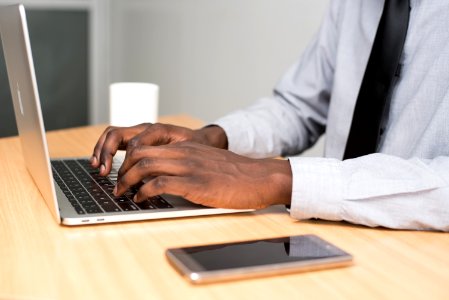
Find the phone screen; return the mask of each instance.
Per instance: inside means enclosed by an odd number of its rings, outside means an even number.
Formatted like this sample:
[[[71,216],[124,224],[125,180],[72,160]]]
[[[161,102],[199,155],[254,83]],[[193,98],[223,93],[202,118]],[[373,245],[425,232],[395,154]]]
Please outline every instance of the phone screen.
[[[249,270],[256,268],[259,270],[265,267],[275,266],[276,270],[282,269],[282,266],[290,266],[294,265],[299,267],[306,265],[310,267],[315,262],[325,262],[348,261],[352,259],[350,255],[342,250],[318,237],[314,235],[302,235],[288,237],[231,243],[173,249],[168,250],[168,256],[176,259],[178,265],[182,264],[181,269],[196,273],[232,270],[232,269]],[[222,271],[222,275],[227,273]]]

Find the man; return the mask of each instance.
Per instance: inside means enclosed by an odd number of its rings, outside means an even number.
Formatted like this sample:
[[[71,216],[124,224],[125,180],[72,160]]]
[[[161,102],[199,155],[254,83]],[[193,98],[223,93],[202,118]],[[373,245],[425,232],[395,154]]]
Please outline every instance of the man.
[[[449,5],[448,1],[398,0],[341,0],[331,2],[328,12],[318,33],[303,55],[302,59],[289,70],[275,88],[273,96],[259,101],[251,107],[231,114],[200,130],[194,130],[162,124],[148,125],[144,124],[129,128],[108,128],[97,142],[91,161],[105,175],[110,171],[112,157],[118,149],[127,149],[126,159],[120,171],[115,194],[120,195],[129,187],[145,178],[151,178],[137,193],[135,202],[160,193],[177,194],[197,203],[209,206],[233,208],[261,208],[276,204],[291,205],[290,216],[299,219],[315,218],[346,221],[367,226],[384,226],[388,228],[449,231],[449,67]],[[326,135],[325,158],[310,158],[292,157],[287,160],[272,160],[264,157],[296,155],[311,146],[325,131]],[[375,139],[365,139],[369,132],[375,132]],[[371,107],[378,99],[382,106]],[[373,117],[375,111],[381,112],[378,117]]]

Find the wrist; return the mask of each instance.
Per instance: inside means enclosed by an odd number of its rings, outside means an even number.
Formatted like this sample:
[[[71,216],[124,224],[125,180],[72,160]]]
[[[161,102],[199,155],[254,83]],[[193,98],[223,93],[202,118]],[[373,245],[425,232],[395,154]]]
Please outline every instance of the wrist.
[[[277,159],[270,159],[272,166],[271,165],[272,172],[270,176],[270,181],[271,189],[273,193],[268,200],[271,205],[290,205],[291,201],[292,193],[292,172],[289,160]]]

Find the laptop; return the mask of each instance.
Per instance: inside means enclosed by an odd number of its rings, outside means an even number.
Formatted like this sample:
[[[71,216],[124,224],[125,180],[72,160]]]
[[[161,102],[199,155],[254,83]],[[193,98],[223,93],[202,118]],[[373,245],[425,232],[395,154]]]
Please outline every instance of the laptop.
[[[17,125],[21,142],[23,156],[28,170],[58,224],[75,225],[156,219],[243,212],[249,210],[236,210],[211,208],[194,204],[183,198],[171,195],[162,195],[150,198],[138,205],[131,200],[138,188],[134,187],[121,197],[114,197],[112,192],[117,179],[117,171],[123,160],[115,158],[113,170],[108,177],[99,176],[98,171],[90,166],[88,158],[73,158],[50,160],[46,139],[29,37],[24,6],[20,5],[0,6],[0,29],[3,48]]]

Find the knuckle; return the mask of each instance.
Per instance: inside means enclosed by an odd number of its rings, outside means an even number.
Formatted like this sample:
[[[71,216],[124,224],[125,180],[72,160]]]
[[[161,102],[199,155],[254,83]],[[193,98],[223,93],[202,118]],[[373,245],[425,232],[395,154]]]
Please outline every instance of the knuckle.
[[[153,124],[148,128],[151,128],[153,130],[159,130],[164,128],[165,126],[163,124],[159,123],[155,123]]]
[[[112,129],[108,132],[106,136],[106,140],[115,140],[121,137],[120,136],[119,130],[118,130],[114,128],[115,129]]]
[[[138,168],[145,169],[150,167],[154,165],[154,160],[150,158],[143,158],[145,159],[141,159],[137,164]]]
[[[161,134],[167,131],[167,125],[165,125],[160,123],[156,123],[149,127],[149,130],[153,131],[151,132],[157,132],[155,133]]]
[[[109,132],[116,129],[116,127],[114,126],[107,126],[105,130],[105,132]]]
[[[181,153],[185,156],[187,157],[191,157],[195,152],[195,145],[193,142],[189,141],[182,141],[178,143],[177,144],[178,148]]]
[[[117,135],[120,131],[120,129],[118,127],[110,126],[106,129],[105,133],[106,131],[106,137],[116,137]]]
[[[192,172],[199,169],[202,166],[195,160],[188,160],[184,162],[184,165],[187,170],[189,170],[189,172]]]
[[[190,140],[185,140],[187,141],[181,141],[180,143],[183,147],[189,151],[195,151],[200,145],[197,143]]]
[[[140,140],[138,138],[134,137],[135,138],[130,139],[128,143],[128,148],[131,149],[138,147],[140,144]]]
[[[143,149],[143,146],[139,145],[134,145],[136,146],[129,147],[127,150],[127,154],[132,158],[136,158]]]
[[[146,198],[146,194],[143,187],[142,187],[137,191],[136,196],[139,199],[144,199]]]
[[[181,140],[183,141],[179,141],[177,144],[182,147],[188,148],[192,143],[191,141],[185,140]]]
[[[154,190],[151,185],[147,183],[140,187],[136,194],[138,199],[146,199],[150,196],[154,194]]]
[[[153,180],[153,187],[158,191],[164,190],[167,184],[167,178],[162,176],[161,177],[157,177],[154,179]]]

